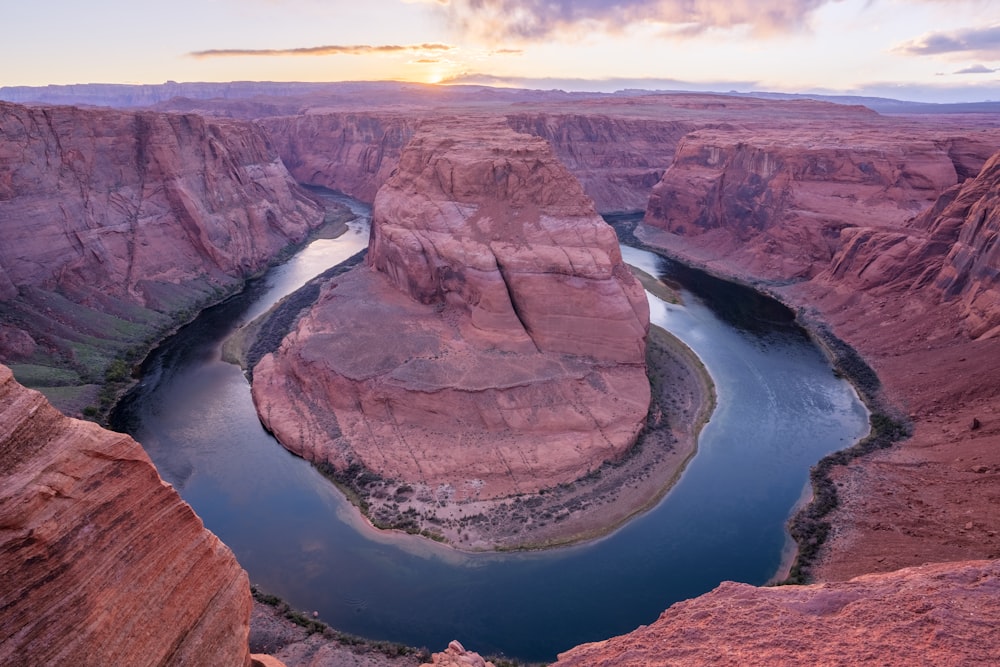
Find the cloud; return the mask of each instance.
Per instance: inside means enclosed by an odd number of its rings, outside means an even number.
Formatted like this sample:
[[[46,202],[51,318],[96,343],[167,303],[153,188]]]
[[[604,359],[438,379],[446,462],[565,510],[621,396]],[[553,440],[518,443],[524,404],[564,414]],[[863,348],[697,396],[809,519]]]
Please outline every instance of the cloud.
[[[410,45],[330,45],[284,49],[215,49],[191,52],[187,55],[196,58],[231,57],[262,56],[271,57],[302,56],[357,55],[408,53],[445,52],[453,50],[454,46],[438,43],[425,43]]]
[[[953,74],[984,74],[996,72],[1000,70],[987,67],[981,64],[975,65],[958,70]]]
[[[967,54],[990,60],[1000,59],[1000,25],[994,25],[989,27],[977,27],[945,32],[928,33],[914,40],[897,45],[893,50],[894,52],[909,55]]]
[[[451,0],[447,3],[437,3],[441,11],[446,12],[452,24],[461,30],[485,39],[514,38],[537,40],[576,26],[599,24],[606,29],[616,30],[638,22],[655,21],[677,26],[676,34],[696,34],[712,28],[729,28],[748,25],[755,34],[762,35],[789,31],[804,26],[810,14],[819,7],[840,0]]]

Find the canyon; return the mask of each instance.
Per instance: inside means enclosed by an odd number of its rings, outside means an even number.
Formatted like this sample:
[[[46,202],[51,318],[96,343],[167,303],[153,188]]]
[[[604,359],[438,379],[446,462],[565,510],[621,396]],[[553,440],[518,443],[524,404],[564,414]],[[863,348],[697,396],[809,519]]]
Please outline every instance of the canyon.
[[[4,241],[0,251],[0,359],[28,384],[41,389],[68,413],[98,407],[97,386],[104,382],[114,361],[136,363],[157,338],[200,308],[239,288],[245,279],[265,269],[289,245],[299,242],[324,221],[323,208],[292,180],[264,133],[254,125],[192,116],[61,107],[29,108],[0,102],[0,212]]]
[[[836,628],[861,628],[893,608],[899,635],[947,626],[952,636],[934,643],[954,663],[998,655],[996,639],[980,633],[980,619],[996,619],[995,562],[1000,552],[995,506],[1000,496],[997,335],[996,248],[1000,118],[990,114],[883,116],[868,109],[806,100],[781,101],[694,94],[605,96],[511,95],[484,102],[420,91],[404,109],[359,109],[357,100],[294,107],[288,100],[165,102],[157,112],[0,105],[0,219],[5,235],[0,254],[0,359],[28,377],[53,386],[52,367],[63,386],[96,386],[110,359],[139,342],[146,345],[184,309],[222,296],[323,220],[322,212],[293,181],[334,187],[368,200],[393,179],[409,143],[428,116],[491,116],[510,128],[544,138],[602,212],[646,210],[636,236],[663,252],[774,295],[857,350],[882,381],[875,397],[913,432],[910,438],[830,470],[838,502],[825,517],[830,534],[811,569],[814,586],[758,590],[734,584],[666,611],[659,621],[628,636],[563,654],[568,664],[637,664],[683,637],[685,644],[708,649],[725,636],[749,652],[748,639],[773,633],[732,609],[753,610],[774,619],[785,609],[799,610],[794,631],[817,627],[795,641],[797,655],[823,650]],[[420,296],[427,288],[397,269],[397,282]],[[36,409],[20,400],[10,402],[19,420]],[[77,410],[87,402],[75,395],[61,404]],[[709,655],[691,652],[675,659],[695,663]],[[870,644],[905,658],[897,644]],[[15,510],[16,521],[35,521],[35,513]],[[973,615],[950,613],[964,599]],[[118,330],[109,346],[92,340]],[[45,429],[56,428],[57,417],[49,411]]]
[[[228,548],[204,528],[199,518],[159,476],[140,445],[126,435],[109,432],[92,423],[65,417],[36,392],[20,386],[6,367],[0,366],[0,478],[0,554],[6,583],[0,592],[0,659],[6,665],[51,664],[103,665],[205,664],[252,665],[247,642],[251,600],[247,577]]]

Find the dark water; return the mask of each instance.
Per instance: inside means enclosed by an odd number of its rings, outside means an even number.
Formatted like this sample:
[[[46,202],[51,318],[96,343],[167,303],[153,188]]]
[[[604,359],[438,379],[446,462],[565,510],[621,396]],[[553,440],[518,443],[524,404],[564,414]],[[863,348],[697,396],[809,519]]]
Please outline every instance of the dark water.
[[[719,406],[700,438],[699,451],[676,486],[658,506],[602,540],[579,546],[526,554],[462,554],[417,537],[378,533],[365,526],[342,496],[307,464],[283,450],[260,426],[241,370],[218,360],[221,342],[236,326],[267,307],[279,294],[351,255],[366,243],[367,231],[361,226],[337,240],[317,242],[238,297],[208,311],[162,346],[144,365],[142,384],[119,406],[115,424],[141,441],[163,475],[237,556],[253,582],[343,631],[440,650],[456,637],[473,650],[546,661],[573,645],[626,632],[654,620],[671,603],[707,592],[725,579],[762,584],[775,574],[787,545],[784,524],[806,485],[809,466],[828,452],[847,446],[867,430],[867,415],[848,384],[836,378],[820,354],[772,301],[748,306],[748,295],[735,291],[706,295],[719,308],[742,314],[721,319],[698,296],[686,291],[684,306],[667,305],[650,296],[653,320],[677,334],[701,356],[717,384]],[[668,267],[657,256],[625,247],[626,260],[656,275]]]

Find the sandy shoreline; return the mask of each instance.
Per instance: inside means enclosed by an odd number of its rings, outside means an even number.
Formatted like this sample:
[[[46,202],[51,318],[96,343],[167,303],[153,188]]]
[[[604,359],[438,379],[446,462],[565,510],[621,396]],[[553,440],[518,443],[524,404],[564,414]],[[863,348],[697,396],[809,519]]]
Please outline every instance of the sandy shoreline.
[[[565,484],[537,493],[490,501],[470,501],[442,504],[432,497],[431,489],[415,483],[405,484],[407,492],[383,499],[369,495],[363,499],[368,505],[367,518],[375,525],[398,516],[409,522],[407,532],[433,535],[434,539],[464,551],[497,551],[539,549],[576,543],[607,535],[625,522],[655,505],[673,486],[696,451],[698,434],[715,408],[715,392],[710,376],[694,353],[671,334],[657,327],[651,327],[647,355],[653,398],[645,428],[637,442],[621,461],[606,463],[595,472],[571,484]]]

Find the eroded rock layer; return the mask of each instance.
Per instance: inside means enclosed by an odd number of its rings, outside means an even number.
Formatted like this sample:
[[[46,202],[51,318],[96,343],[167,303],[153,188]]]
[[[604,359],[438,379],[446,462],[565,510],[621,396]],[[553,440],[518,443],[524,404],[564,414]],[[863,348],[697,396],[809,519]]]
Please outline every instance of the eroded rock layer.
[[[651,399],[643,361],[649,310],[642,289],[622,262],[615,236],[542,139],[516,134],[500,123],[464,125],[431,124],[415,137],[402,156],[398,173],[380,190],[375,202],[368,265],[326,284],[318,301],[273,355],[266,356],[254,370],[253,394],[261,417],[287,447],[313,461],[328,461],[340,469],[357,462],[385,477],[427,484],[444,498],[500,497],[575,480],[607,460],[621,456],[635,441]]]
[[[991,509],[998,493],[1000,425],[997,420],[1000,373],[997,360],[997,260],[995,251],[999,157],[983,156],[983,147],[1000,143],[988,133],[962,141],[946,138],[925,145],[925,150],[892,159],[891,163],[907,165],[893,181],[881,167],[871,173],[885,182],[882,188],[859,186],[857,193],[870,192],[866,199],[851,200],[841,181],[811,183],[763,160],[753,169],[728,170],[736,162],[723,160],[710,169],[703,160],[690,170],[680,157],[668,171],[653,198],[640,237],[717,272],[762,284],[814,322],[821,322],[861,353],[880,378],[884,407],[912,425],[912,438],[830,473],[839,501],[829,516],[834,537],[821,556],[812,575],[820,579],[839,579],[933,561],[1000,557],[1000,528]],[[662,221],[683,217],[683,205],[671,211],[666,193],[686,191],[677,184],[704,174],[712,183],[742,183],[718,195],[719,206],[733,210],[722,216],[687,217],[681,227]],[[855,134],[851,161],[840,170],[860,175],[856,155],[873,140]],[[747,144],[743,152],[781,155]],[[960,183],[948,186],[948,162]],[[812,202],[815,215],[803,216],[803,202]],[[752,181],[760,186],[754,196],[747,187]]]
[[[57,362],[81,375],[80,381],[103,379],[104,365],[122,350],[143,343],[180,313],[215,298],[268,265],[288,245],[301,240],[324,219],[322,208],[293,182],[261,129],[251,124],[184,115],[52,107],[26,107],[0,102],[0,282],[1,360],[48,364]]]
[[[806,586],[762,588],[730,582],[703,596],[671,606],[654,622],[621,637],[579,646],[561,655],[555,664],[564,667],[648,667],[694,665],[763,665],[796,664],[847,665],[870,664],[907,666],[917,664],[968,665],[993,663],[1000,659],[1000,564],[983,560],[916,567],[889,574],[862,576],[847,582]]]
[[[199,518],[159,476],[141,447],[129,437],[104,430],[94,424],[64,417],[39,394],[17,384],[8,368],[0,365],[0,563],[4,583],[0,588],[0,663],[7,665],[249,665],[248,636],[251,599],[247,577],[227,547],[203,527]]]

